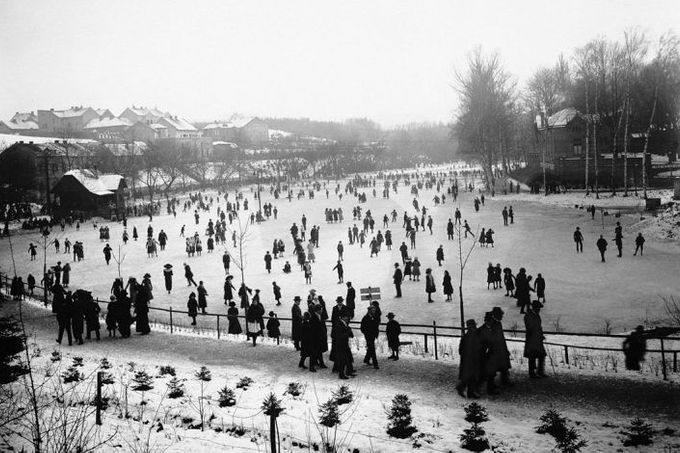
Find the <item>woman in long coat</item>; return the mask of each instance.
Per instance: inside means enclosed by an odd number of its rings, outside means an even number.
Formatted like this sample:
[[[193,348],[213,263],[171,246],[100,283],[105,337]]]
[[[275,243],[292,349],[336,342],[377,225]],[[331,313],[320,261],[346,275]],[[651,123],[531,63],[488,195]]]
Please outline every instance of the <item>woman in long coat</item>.
[[[253,346],[255,346],[257,337],[261,334],[262,330],[264,312],[264,308],[260,302],[254,299],[252,303],[248,308],[246,313],[247,335],[251,338],[253,342]]]
[[[87,330],[86,339],[91,339],[91,332],[94,331],[96,336],[96,340],[100,340],[100,323],[99,318],[100,308],[96,300],[89,295],[87,302],[85,304],[85,318]]]
[[[203,281],[200,281],[198,287],[197,286],[198,298],[198,305],[201,310],[203,314],[206,314],[207,302],[207,297],[208,293],[203,284]]]
[[[531,308],[527,310],[524,319],[526,335],[524,350],[524,357],[528,359],[529,365],[529,374],[531,378],[541,377],[545,377],[545,372],[544,368],[546,352],[543,342],[544,338],[542,327],[542,321],[539,314],[542,303],[535,301],[531,303]]]
[[[443,280],[443,291],[446,296],[446,301],[451,301],[452,299],[452,295],[454,291],[453,289],[451,276],[447,270],[445,270]]]
[[[467,331],[459,343],[460,364],[459,373],[459,382],[456,388],[458,392],[461,396],[465,397],[465,389],[468,397],[479,398],[477,387],[480,380],[481,365],[483,356],[482,342],[474,320],[471,319],[466,322]]]
[[[85,302],[79,289],[73,295],[73,301],[71,313],[71,323],[74,340],[79,344],[83,345],[84,322],[85,306]]]
[[[150,300],[150,289],[145,285],[140,285],[134,305],[136,324],[136,332],[137,332],[143,335],[150,333],[150,328],[148,314],[149,309],[148,306]]]
[[[226,277],[224,285],[224,303],[230,305],[230,301],[231,303],[234,299],[233,292],[235,288],[232,283],[233,278],[234,277],[230,275]]]
[[[514,292],[515,288],[514,277],[510,268],[507,267],[503,269],[503,274],[504,274],[503,278],[506,289],[506,296],[514,297]]]
[[[492,263],[490,261],[487,268],[487,288],[488,290],[493,283],[495,289],[496,284],[495,281],[495,269]]]
[[[428,302],[434,302],[432,299],[432,293],[436,292],[436,288],[434,280],[434,278],[432,275],[432,271],[430,268],[426,269],[426,291],[428,295]]]
[[[416,281],[420,281],[421,272],[420,268],[421,264],[416,256],[412,263],[412,267],[413,279]]]
[[[167,289],[168,294],[170,294],[172,289],[172,275],[173,277],[172,265],[168,264],[167,263],[164,267],[163,273],[165,285],[166,291]]]
[[[242,333],[242,330],[238,316],[239,312],[236,307],[236,303],[232,301],[229,302],[229,307],[227,311],[227,316],[229,324],[228,325],[228,333],[237,335]]]
[[[198,303],[196,299],[196,295],[194,292],[190,292],[189,298],[187,302],[188,316],[192,318],[192,323],[190,324],[196,326],[196,319],[198,312]]]

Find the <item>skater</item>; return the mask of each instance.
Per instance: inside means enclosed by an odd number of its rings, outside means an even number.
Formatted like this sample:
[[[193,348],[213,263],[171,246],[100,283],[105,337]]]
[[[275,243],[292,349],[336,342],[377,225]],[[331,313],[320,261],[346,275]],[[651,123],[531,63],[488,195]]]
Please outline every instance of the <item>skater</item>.
[[[501,322],[504,312],[500,307],[494,307],[491,312],[486,312],[484,320],[484,325],[481,329],[480,334],[484,360],[484,369],[487,385],[487,394],[499,394],[498,389],[494,381],[496,372],[500,372],[501,376],[501,384],[510,385],[509,379],[510,357]]]
[[[267,333],[267,337],[276,339],[277,344],[281,343],[280,342],[280,322],[275,312],[271,311],[269,313],[269,318],[266,325]]]
[[[480,373],[481,369],[483,354],[481,339],[474,319],[470,319],[466,321],[466,331],[459,344],[460,363],[459,372],[459,382],[456,387],[460,396],[471,398],[479,398],[478,385],[481,377]]]
[[[111,259],[111,255],[112,249],[108,243],[107,243],[103,250],[104,257],[107,265],[108,266]]]
[[[509,216],[508,212],[507,207],[504,207],[502,211],[502,215],[504,226],[508,226],[508,222]]]
[[[470,228],[469,224],[468,223],[466,219],[464,222],[464,228],[465,232],[464,233],[464,237],[467,238],[468,232],[474,239],[475,235]]]
[[[394,319],[395,315],[391,311],[387,315],[388,321],[386,325],[386,335],[389,349],[391,350],[391,354],[388,358],[388,360],[399,360],[399,349],[400,345],[399,336],[401,332],[401,328],[399,323]]]
[[[229,254],[225,251],[222,258],[223,264],[225,271],[226,274],[229,274],[231,258]]]
[[[452,301],[452,297],[454,290],[453,291],[452,281],[451,277],[448,271],[449,270],[445,270],[442,284],[443,286],[443,291],[446,296],[446,297],[445,301],[449,302]]]
[[[196,294],[192,291],[189,296],[188,303],[187,301],[188,315],[191,319],[192,317],[192,321],[191,325],[196,326],[196,318],[198,314],[198,303],[196,299]]]
[[[596,245],[598,249],[601,256],[601,262],[605,262],[605,254],[607,247],[608,243],[607,243],[606,239],[603,238],[603,235],[600,235],[600,238],[597,240]]]
[[[623,237],[622,232],[622,228],[619,221],[615,224],[617,225],[615,229],[615,244],[617,248],[618,252],[617,258],[618,257],[622,257],[622,250],[623,246],[622,239]]]
[[[334,337],[332,338],[333,346],[330,359],[334,361],[334,365],[333,369],[338,371],[340,379],[348,379],[355,376],[355,372],[353,366],[353,358],[349,340],[354,336],[351,328],[349,325],[349,315],[344,312],[334,330]]]
[[[227,311],[227,316],[229,324],[228,327],[228,333],[231,334],[237,335],[242,333],[242,329],[238,317],[238,310],[234,301],[229,301],[229,307]]]
[[[191,286],[192,284],[197,287],[197,285],[193,277],[194,275],[192,271],[190,266],[186,263],[183,263],[184,267],[185,275],[185,277],[188,283],[187,286]]]
[[[303,319],[302,312],[300,306],[301,299],[300,296],[295,296],[293,305],[291,309],[292,326],[291,331],[291,335],[294,345],[296,352],[301,350],[300,342],[302,338],[302,323]]]
[[[207,302],[207,298],[208,294],[203,283],[203,281],[199,281],[199,284],[197,288],[198,296],[198,305],[201,310],[202,314],[206,314]]]
[[[107,306],[107,312],[105,320],[108,334],[109,337],[116,337],[116,328],[117,318],[119,315],[119,304],[117,301],[116,296],[112,295],[110,297],[110,301]]]
[[[439,267],[443,266],[442,265],[442,261],[444,261],[444,254],[443,245],[440,245],[436,252],[436,259],[438,263]]]
[[[338,284],[340,284],[344,283],[344,271],[343,266],[341,260],[338,260],[337,263],[332,270],[337,270],[338,280]]]
[[[638,251],[639,251],[641,256],[643,255],[643,248],[645,240],[645,239],[642,235],[642,233],[638,233],[638,235],[635,240],[636,247],[634,252],[634,256],[636,256]]]
[[[434,279],[431,268],[427,268],[426,271],[426,292],[428,295],[428,303],[430,303],[434,302],[432,299],[432,294],[437,291],[436,290]]]
[[[277,306],[280,306],[281,304],[280,300],[282,296],[281,294],[281,290],[280,285],[279,287],[275,281],[273,283],[272,281],[272,286],[274,298]]]
[[[395,286],[396,292],[396,298],[402,298],[401,285],[404,277],[398,263],[394,263],[395,270],[393,276],[393,282]]]
[[[536,293],[537,300],[543,304],[545,304],[545,281],[543,278],[541,273],[538,273],[535,281],[534,282],[534,290]]]
[[[71,316],[73,302],[70,290],[66,295],[65,301],[59,304],[57,308],[58,334],[56,341],[57,343],[61,344],[64,332],[66,332],[69,346],[72,346]]]
[[[577,253],[582,253],[583,251],[583,241],[584,239],[579,227],[576,227],[576,229],[573,234],[573,238],[575,243],[576,243],[576,249]]]
[[[379,322],[376,315],[376,307],[372,305],[368,307],[366,315],[362,318],[361,325],[361,331],[364,336],[366,347],[366,353],[363,362],[368,365],[373,365],[374,369],[379,369],[375,348],[375,342],[378,337],[379,331]]]
[[[99,318],[100,308],[97,301],[89,295],[87,302],[85,304],[85,313],[84,311],[86,326],[86,339],[91,339],[91,332],[94,331],[97,342],[100,340],[100,325]]]
[[[247,330],[246,328],[247,336],[252,340],[253,346],[256,346],[257,337],[262,334],[262,328],[264,324],[263,320],[264,312],[264,308],[257,299],[253,298],[252,304],[246,309],[246,322]]]
[[[647,348],[646,341],[643,336],[644,330],[643,326],[637,326],[635,330],[627,336],[623,343],[623,350],[625,358],[626,369],[639,371],[641,369],[640,362],[644,360]]]
[[[526,336],[524,350],[524,357],[528,359],[529,373],[530,378],[542,378],[547,377],[545,373],[545,363],[546,351],[543,343],[545,338],[544,337],[542,327],[542,321],[540,315],[540,310],[543,306],[540,302],[535,300],[531,304],[524,317]]]
[[[266,270],[269,275],[271,273],[271,269],[272,257],[269,251],[267,251],[264,257],[265,267]]]
[[[164,265],[163,276],[164,276],[165,288],[168,294],[171,294],[172,286],[172,275],[173,277],[172,265],[168,263]]]
[[[233,277],[234,276],[229,275],[225,278],[224,289],[224,304],[226,305],[233,301],[234,297],[233,298],[233,293],[235,290],[235,288],[232,283]]]

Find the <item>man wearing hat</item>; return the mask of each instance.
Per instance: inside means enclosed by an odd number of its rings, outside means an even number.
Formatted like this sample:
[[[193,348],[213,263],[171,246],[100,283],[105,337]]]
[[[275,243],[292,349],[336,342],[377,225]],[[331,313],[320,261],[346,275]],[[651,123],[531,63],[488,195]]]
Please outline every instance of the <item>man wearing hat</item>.
[[[170,294],[172,289],[172,279],[173,273],[171,264],[166,264],[165,263],[163,272],[165,284],[166,291]]]
[[[355,376],[355,372],[353,366],[353,358],[349,342],[353,335],[352,329],[349,325],[349,314],[343,312],[332,336],[333,348],[331,354],[330,359],[334,361],[333,371],[338,370],[340,379],[348,379],[348,376]]]
[[[505,339],[501,322],[504,312],[500,307],[494,307],[491,312],[487,312],[484,319],[485,323],[481,330],[480,335],[484,357],[484,369],[487,380],[487,392],[490,394],[498,394],[499,392],[495,384],[494,379],[497,372],[501,372],[501,383],[509,385],[510,356]]]
[[[338,296],[336,299],[336,305],[332,309],[331,317],[332,325],[332,330],[335,325],[342,315],[348,311],[346,306],[343,304],[344,300],[342,296]]]
[[[300,306],[301,300],[301,296],[294,296],[294,303],[291,310],[292,325],[291,334],[294,344],[295,350],[300,352],[300,343],[302,331],[302,312]]]
[[[400,268],[398,263],[394,263],[395,270],[393,276],[393,282],[395,286],[396,290],[396,298],[400,298],[402,297],[401,286],[403,279],[403,274]]]
[[[375,369],[379,369],[375,348],[375,340],[377,339],[379,332],[379,321],[376,315],[376,307],[371,305],[367,309],[366,315],[362,318],[361,325],[361,331],[364,335],[366,346],[366,353],[364,359],[364,363],[369,365],[372,363]]]
[[[483,357],[482,344],[478,330],[474,319],[470,319],[466,321],[466,332],[459,344],[459,353],[461,357],[459,371],[459,382],[456,388],[458,392],[462,397],[466,397],[466,390],[468,398],[479,398],[478,388],[478,384],[480,380],[480,365]]]
[[[529,373],[530,378],[547,377],[545,373],[545,363],[546,351],[544,347],[544,336],[542,328],[542,321],[540,315],[540,309],[544,306],[537,300],[533,301],[524,318],[525,328],[526,334],[524,352],[524,357],[528,359]]]
[[[346,307],[348,311],[351,320],[354,316],[355,306],[356,292],[353,287],[351,282],[347,282],[347,293],[345,299],[346,303]]]

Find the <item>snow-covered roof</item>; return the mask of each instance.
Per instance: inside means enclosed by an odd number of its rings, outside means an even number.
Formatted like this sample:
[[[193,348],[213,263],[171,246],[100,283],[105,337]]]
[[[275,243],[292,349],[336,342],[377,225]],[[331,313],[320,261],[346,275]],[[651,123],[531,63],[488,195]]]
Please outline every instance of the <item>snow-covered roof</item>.
[[[98,118],[94,119],[87,124],[83,129],[94,129],[114,127],[128,127],[132,125],[132,122],[126,118],[110,118],[107,117],[103,118]]]
[[[18,119],[14,119],[9,121],[0,121],[0,123],[5,125],[8,128],[14,130],[25,130],[32,129],[30,130],[36,129],[34,130],[40,129],[38,125],[35,121],[29,120]]]
[[[239,146],[234,143],[225,141],[213,141],[212,144],[214,146],[226,146],[235,149]]]
[[[33,142],[35,144],[53,144],[57,141],[62,142],[62,139],[54,137],[45,137],[9,134],[0,134],[0,151],[14,144],[22,142],[27,143]],[[70,139],[69,142],[71,145],[76,144],[95,144],[99,142],[89,139]]]
[[[195,127],[187,121],[179,117],[173,117],[171,118],[165,117],[161,119],[169,124],[169,126],[177,130],[186,131],[198,131]]]
[[[97,195],[106,195],[113,194],[118,188],[121,180],[124,179],[123,176],[114,174],[97,174],[90,170],[72,170],[65,173],[64,176],[72,176],[88,191]]]
[[[234,126],[232,123],[228,122],[213,122],[215,123],[210,123],[203,128],[203,130],[221,129],[224,128],[233,128]]]
[[[82,116],[82,115],[92,108],[89,107],[73,107],[66,110],[49,110],[49,112],[60,118],[70,118]]]
[[[32,121],[37,121],[37,116],[32,112],[16,112],[14,116],[9,120],[13,122]]]
[[[155,130],[167,129],[168,128],[164,125],[157,123],[153,123],[149,125],[149,127]]]
[[[566,127],[575,117],[584,117],[579,111],[572,107],[569,107],[564,109],[557,112],[549,117],[548,122],[549,127],[558,128],[562,127]]]
[[[148,147],[146,143],[142,141],[135,141],[131,144],[127,143],[106,143],[102,145],[109,150],[113,155],[118,156],[141,155]]]
[[[232,118],[230,122],[232,126],[230,127],[242,128],[249,124],[251,122],[257,118],[254,117],[246,117],[242,118]]]
[[[283,130],[269,129],[269,137],[271,138],[276,136],[283,137],[288,137],[294,135],[290,132],[284,131]]]

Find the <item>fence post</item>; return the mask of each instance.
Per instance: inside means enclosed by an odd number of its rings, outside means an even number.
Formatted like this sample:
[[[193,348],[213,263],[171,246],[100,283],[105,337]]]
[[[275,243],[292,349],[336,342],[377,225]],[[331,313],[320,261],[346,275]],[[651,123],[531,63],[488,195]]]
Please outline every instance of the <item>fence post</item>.
[[[674,351],[673,356],[673,372],[677,372],[677,365],[678,351]]]
[[[101,407],[102,405],[101,394],[103,371],[97,371],[97,378],[96,401],[96,425],[102,425],[101,414]]]
[[[665,353],[664,342],[663,338],[660,338],[661,352],[662,365],[663,377],[664,380],[667,380],[666,362],[665,357]]]
[[[565,359],[566,364],[569,365],[569,359],[568,346],[566,345],[564,345]]]
[[[426,334],[424,334],[424,344],[425,352],[428,353],[428,335]]]
[[[173,331],[173,310],[171,305],[169,309],[170,317],[170,332],[172,335]]]
[[[436,321],[433,321],[433,328],[434,346],[435,360],[438,360],[438,349],[437,336],[437,332]]]
[[[220,338],[220,316],[218,313],[217,318],[217,336],[219,340]]]

